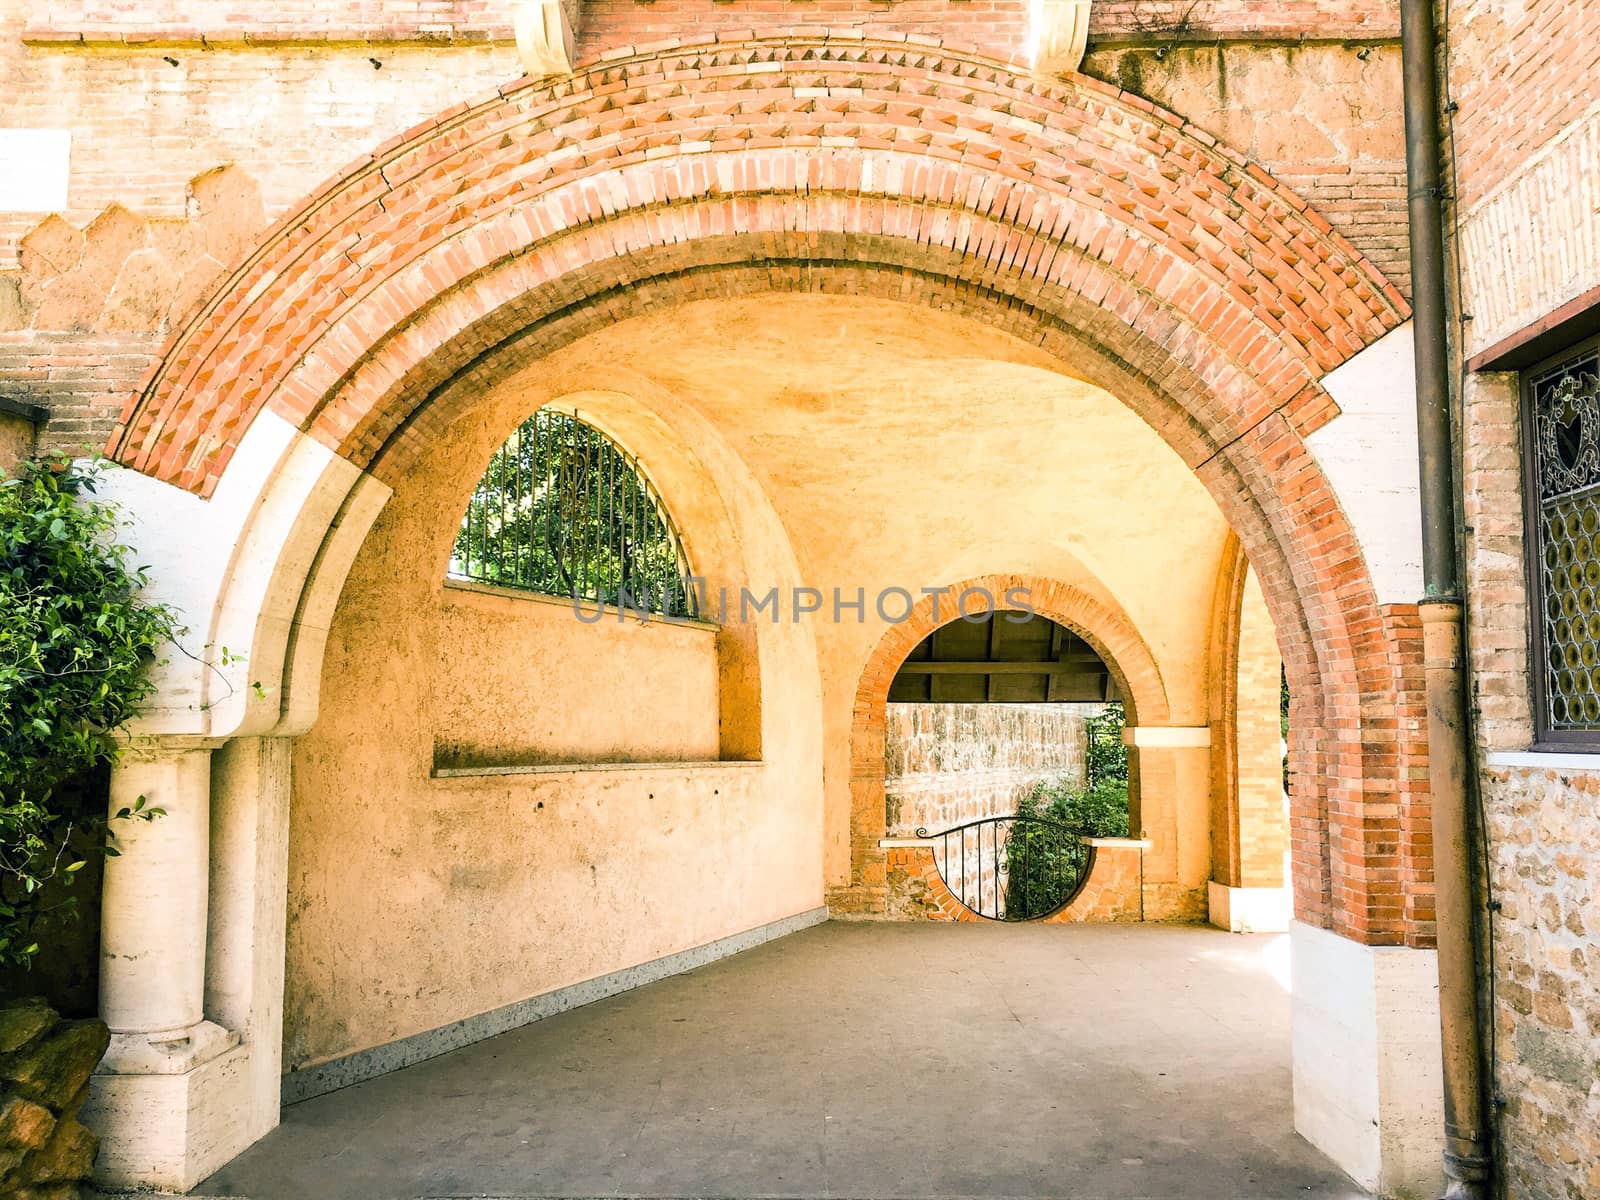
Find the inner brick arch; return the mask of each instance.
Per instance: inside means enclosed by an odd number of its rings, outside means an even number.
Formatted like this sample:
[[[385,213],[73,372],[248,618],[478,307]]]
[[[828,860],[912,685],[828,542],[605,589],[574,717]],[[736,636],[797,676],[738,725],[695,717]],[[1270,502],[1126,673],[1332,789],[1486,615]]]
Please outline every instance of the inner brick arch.
[[[854,699],[850,729],[850,877],[848,885],[829,894],[830,906],[845,912],[882,911],[886,855],[877,842],[885,835],[885,749],[886,707],[892,680],[911,651],[935,630],[962,619],[956,610],[959,598],[970,589],[991,597],[1000,608],[1013,589],[1026,589],[1029,608],[1083,638],[1102,659],[1116,683],[1131,724],[1163,725],[1170,717],[1167,691],[1154,657],[1128,617],[1117,607],[1062,581],[1020,574],[987,574],[953,583],[937,596],[923,596],[904,621],[890,626],[870,653],[861,672]],[[1136,751],[1130,757],[1130,799],[1137,798],[1139,782]]]
[[[1201,476],[1260,566],[1299,693],[1319,706],[1294,754],[1313,806],[1296,816],[1301,916],[1369,941],[1413,937],[1396,900],[1395,810],[1411,802],[1392,753],[1410,651],[1397,648],[1407,615],[1379,611],[1354,534],[1302,438],[1336,411],[1317,380],[1407,316],[1403,298],[1301,201],[1213,139],[1143,101],[1091,80],[1049,81],[961,49],[816,32],[675,46],[598,65],[554,86],[525,81],[403,134],[337,177],[276,231],[171,346],[111,440],[114,455],[142,471],[208,496],[255,415],[270,410],[380,478],[511,357],[534,355],[648,303],[765,287],[817,290],[866,279],[884,297],[956,307],[1053,349],[1067,371],[1101,383],[1147,419]]]

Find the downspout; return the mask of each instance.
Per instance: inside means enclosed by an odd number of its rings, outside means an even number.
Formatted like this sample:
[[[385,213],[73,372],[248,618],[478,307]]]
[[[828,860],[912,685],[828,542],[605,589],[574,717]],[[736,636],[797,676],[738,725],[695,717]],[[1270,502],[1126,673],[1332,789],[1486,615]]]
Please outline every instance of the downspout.
[[[1433,0],[1401,0],[1401,17],[1425,595],[1419,604],[1423,631],[1436,902],[1437,946],[1445,1116],[1444,1200],[1488,1200],[1492,1156],[1482,1082],[1473,895],[1469,849],[1469,729],[1467,718],[1451,420],[1439,127],[1437,44]]]

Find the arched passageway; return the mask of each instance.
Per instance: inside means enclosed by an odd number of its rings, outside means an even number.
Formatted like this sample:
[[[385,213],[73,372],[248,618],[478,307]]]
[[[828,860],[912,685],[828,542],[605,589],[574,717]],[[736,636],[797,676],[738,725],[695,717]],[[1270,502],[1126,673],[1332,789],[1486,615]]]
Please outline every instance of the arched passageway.
[[[180,335],[126,413],[111,450],[133,469],[121,487],[143,521],[189,521],[209,535],[166,579],[205,644],[247,647],[245,665],[170,669],[147,732],[162,740],[121,781],[223,815],[207,928],[190,907],[170,935],[199,966],[161,1005],[128,1004],[104,1104],[138,1083],[148,1034],[209,1023],[173,1088],[229,1057],[252,1116],[230,1140],[179,1143],[172,1177],[186,1180],[275,1121],[278,1069],[273,993],[284,967],[269,908],[285,891],[283,811],[293,787],[295,820],[326,824],[286,868],[307,886],[361,809],[336,785],[392,652],[427,669],[403,753],[366,730],[382,803],[440,804],[440,783],[517,821],[515,786],[430,776],[422,720],[468,710],[439,699],[473,659],[442,660],[443,565],[466,498],[492,449],[532,410],[559,400],[595,412],[649,465],[710,574],[736,590],[860,589],[866,606],[895,588],[911,594],[910,620],[729,625],[701,650],[721,721],[695,764],[679,756],[683,800],[730,855],[792,867],[787,890],[721,888],[722,920],[698,927],[665,902],[659,947],[585,939],[585,909],[545,922],[563,956],[548,977],[506,979],[522,996],[648,954],[804,911],[871,912],[883,887],[881,706],[895,668],[920,637],[921,589],[982,577],[1034,586],[1037,606],[1102,650],[1128,703],[1158,900],[1173,916],[1203,916],[1214,854],[1176,815],[1212,804],[1206,664],[1219,564],[1231,530],[1257,573],[1297,702],[1291,750],[1294,908],[1317,961],[1430,944],[1429,851],[1420,758],[1418,644],[1405,578],[1372,571],[1362,540],[1375,499],[1318,444],[1374,386],[1361,360],[1405,323],[1401,296],[1323,221],[1256,167],[1149,104],[1083,79],[1048,84],[960,50],[803,35],[679,47],[615,59],[553,87],[526,82],[398,138],[342,175],[274,233]],[[461,995],[385,984],[368,1012],[303,1010],[307,1068],[461,1018]],[[312,911],[290,934],[292,1015],[298,967],[329,973],[341,921],[405,897],[383,888]],[[986,454],[963,460],[924,433],[982,412]],[[988,485],[1058,507],[1023,517],[972,501]],[[1351,1124],[1334,1102],[1308,1107],[1301,1126],[1327,1142]],[[112,1001],[144,986],[131,966],[107,976]],[[637,760],[615,793],[655,798]],[[409,642],[372,614],[417,613]],[[145,863],[132,854],[114,865],[135,895]],[[521,1000],[483,992],[465,1002],[485,1011]],[[412,826],[411,857],[428,856],[427,825]],[[1148,811],[1158,789],[1175,814],[1165,825]]]

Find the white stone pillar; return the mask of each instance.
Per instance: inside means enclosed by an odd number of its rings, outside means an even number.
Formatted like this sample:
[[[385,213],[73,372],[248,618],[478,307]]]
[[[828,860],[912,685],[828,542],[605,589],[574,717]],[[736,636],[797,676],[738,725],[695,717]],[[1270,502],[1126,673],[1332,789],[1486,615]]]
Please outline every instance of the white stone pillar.
[[[217,1092],[216,1073],[224,1070],[239,1036],[204,1018],[209,893],[211,749],[204,743],[166,741],[143,745],[129,751],[112,770],[110,810],[118,855],[107,859],[102,906],[100,1013],[112,1030],[111,1046],[95,1077],[84,1120],[104,1136],[97,1172],[104,1181],[188,1189],[211,1159],[201,1128],[205,1094]],[[135,810],[142,798],[144,811],[162,810],[153,820],[117,818],[121,809]]]
[[[177,1037],[203,1021],[205,941],[208,902],[210,749],[133,750],[113,769],[110,793],[111,829],[118,855],[107,860],[104,880],[101,947],[100,1012],[114,1034],[124,1038]],[[118,818],[118,812],[142,806],[144,811],[164,810],[156,819]]]
[[[1443,1104],[1436,954],[1430,949],[1366,946],[1326,930],[1296,922],[1291,926],[1293,1103],[1296,1130],[1363,1187],[1384,1196],[1438,1196],[1442,1186]]]

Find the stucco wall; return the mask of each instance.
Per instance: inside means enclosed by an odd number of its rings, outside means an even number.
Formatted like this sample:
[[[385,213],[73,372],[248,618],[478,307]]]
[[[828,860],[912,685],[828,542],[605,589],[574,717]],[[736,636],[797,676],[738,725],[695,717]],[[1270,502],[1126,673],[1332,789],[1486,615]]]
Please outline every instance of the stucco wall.
[[[760,646],[739,647],[745,633],[636,622],[586,626],[565,605],[464,592],[443,581],[448,554],[468,494],[498,441],[548,395],[512,387],[460,420],[400,484],[354,565],[336,616],[324,667],[321,719],[294,747],[284,1064],[287,1071],[360,1050],[812,909],[821,903],[821,807],[815,655],[805,630],[782,626],[754,631]],[[713,579],[741,578],[741,570],[787,581],[784,540],[731,466],[710,477],[717,439],[665,429],[636,403],[626,445],[644,455],[687,530],[695,565]],[[762,764],[563,771],[519,776],[433,777],[435,740],[442,735],[466,757],[499,761],[709,759],[754,746]],[[603,397],[585,406],[603,414]]]
[[[886,764],[886,827],[890,837],[909,836],[919,827],[938,832],[969,821],[1015,813],[1017,801],[1037,783],[1047,780],[1081,784],[1085,776],[1086,718],[1104,706],[1068,704],[904,704],[889,704],[885,732]]]
[[[823,694],[827,883],[838,886],[849,872],[851,795],[850,732],[857,686],[870,657],[890,626],[874,601],[890,589],[934,588],[993,571],[1015,571],[1080,587],[1132,623],[1156,660],[1173,725],[1207,724],[1211,604],[1228,527],[1203,485],[1152,428],[1107,392],[1062,373],[1061,364],[1023,341],[961,318],[862,297],[776,295],[757,300],[705,300],[618,323],[528,366],[523,374],[545,388],[601,388],[700,415],[748,467],[782,523],[806,585],[867,597],[865,611],[824,612],[799,623],[814,632]],[[1146,881],[1168,911],[1203,913],[1210,858],[1208,751],[1151,751],[1172,763],[1152,768],[1140,818],[1153,847],[1146,857]]]
[[[571,604],[446,586],[439,596],[435,648],[434,763],[442,767],[568,762],[597,763],[649,760],[711,760],[720,756],[716,629],[618,617],[614,610],[597,620],[592,606],[579,617]]]

